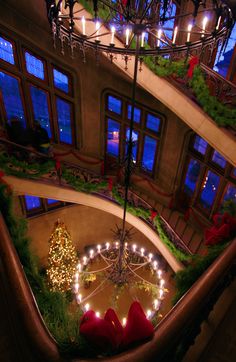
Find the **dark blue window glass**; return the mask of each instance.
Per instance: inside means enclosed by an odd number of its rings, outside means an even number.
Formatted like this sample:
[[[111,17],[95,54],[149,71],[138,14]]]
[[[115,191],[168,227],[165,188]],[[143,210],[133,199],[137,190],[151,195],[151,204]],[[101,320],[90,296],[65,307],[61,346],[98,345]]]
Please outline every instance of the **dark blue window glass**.
[[[121,113],[122,108],[122,104],[121,100],[113,96],[109,95],[108,98],[108,110],[112,112],[116,113],[120,115]]]
[[[50,205],[54,204],[58,202],[58,200],[52,199],[47,199],[47,204]]]
[[[146,125],[146,127],[153,131],[158,132],[160,128],[160,119],[157,117],[151,114],[147,114]]]
[[[236,205],[236,186],[232,185],[233,184],[228,184],[228,185],[225,192],[222,202],[223,204],[226,201],[230,200],[234,202]]]
[[[218,46],[218,48],[213,69],[224,77],[228,76],[227,75],[230,64],[234,50],[236,42],[236,22],[233,28],[229,39],[227,43],[227,45],[223,52],[221,52],[221,45]]]
[[[233,176],[236,177],[236,168],[234,168],[232,172]]]
[[[198,136],[195,136],[194,146],[193,144],[194,149],[203,155],[205,155],[207,148],[208,144],[204,139],[197,135]]]
[[[24,112],[21,98],[20,91],[19,83],[17,79],[2,72],[0,72],[0,89],[2,93],[3,101],[6,113],[8,120],[15,117],[19,118],[23,126],[25,127],[26,123],[25,116]]]
[[[71,120],[71,105],[67,102],[58,98],[56,99],[57,113],[58,121],[59,133],[60,141],[68,144],[72,144],[72,139]]]
[[[226,164],[226,160],[225,159],[219,152],[215,151],[214,152],[212,157],[212,161],[217,164],[222,168],[225,168]]]
[[[31,96],[32,100],[34,116],[34,119],[38,121],[43,128],[47,130],[48,135],[51,139],[50,119],[48,107],[47,97],[47,93],[44,91],[40,89],[33,86],[31,86],[30,89]]]
[[[41,206],[41,202],[39,197],[31,196],[27,195],[23,196],[25,197],[25,201],[27,210],[29,211],[33,209],[39,208]]]
[[[54,68],[53,71],[54,83],[55,87],[67,93],[69,92],[69,81],[68,76]]]
[[[201,206],[205,209],[209,211],[212,206],[216,196],[220,180],[220,177],[211,171],[209,170],[205,178],[202,188],[199,201]]]
[[[13,47],[11,43],[5,39],[1,37],[0,38],[0,59],[1,59],[11,64],[15,64],[14,57]]]
[[[166,14],[166,18],[170,18],[170,19],[163,22],[163,28],[167,28],[165,29],[164,30],[165,36],[167,36],[172,41],[174,24],[175,19],[174,19],[176,12],[176,3],[175,5],[173,1],[170,6],[168,8]],[[163,2],[161,5],[160,11],[160,15],[162,18],[164,11]]]
[[[119,147],[120,129],[120,124],[117,122],[111,119],[108,119],[107,139],[107,153],[117,157],[119,156]]]
[[[25,52],[26,70],[27,68],[28,73],[34,75],[34,76],[43,80],[45,78],[44,73],[44,66],[43,61],[42,61],[36,57],[31,54],[27,52]]]
[[[200,164],[197,160],[191,159],[189,163],[185,179],[184,186],[184,191],[190,196],[192,196],[195,190],[200,172],[201,168]]]
[[[134,122],[139,123],[140,123],[141,115],[141,110],[138,108],[134,107]],[[131,117],[131,110],[132,106],[130,105],[128,105],[128,118],[130,121]]]
[[[157,145],[157,140],[149,136],[145,136],[144,141],[143,151],[142,162],[142,167],[148,171],[152,171],[154,166],[155,157]]]
[[[138,132],[136,131],[132,131],[132,157],[133,161],[136,161],[137,157],[138,143]],[[126,131],[126,154],[127,156],[128,146],[127,142],[129,141],[130,134],[130,130],[129,127]]]

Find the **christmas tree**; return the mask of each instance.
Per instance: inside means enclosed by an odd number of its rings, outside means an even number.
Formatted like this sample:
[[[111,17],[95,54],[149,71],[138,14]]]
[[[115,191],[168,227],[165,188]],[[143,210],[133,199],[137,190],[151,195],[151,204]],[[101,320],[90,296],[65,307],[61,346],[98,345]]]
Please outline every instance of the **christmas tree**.
[[[49,285],[52,291],[57,291],[64,292],[71,289],[71,286],[73,281],[73,277],[75,273],[77,261],[77,257],[75,249],[72,243],[71,237],[64,223],[58,221],[55,223],[55,227],[49,241],[50,246],[49,249],[48,264],[47,273]]]

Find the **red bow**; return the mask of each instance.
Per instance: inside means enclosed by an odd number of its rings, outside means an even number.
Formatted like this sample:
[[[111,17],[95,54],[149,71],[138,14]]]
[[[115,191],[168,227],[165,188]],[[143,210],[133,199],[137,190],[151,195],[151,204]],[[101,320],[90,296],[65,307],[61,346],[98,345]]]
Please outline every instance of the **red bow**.
[[[198,66],[199,62],[199,58],[198,57],[194,57],[190,59],[189,62],[189,68],[187,74],[188,77],[191,78],[193,77],[193,72],[197,64]]]

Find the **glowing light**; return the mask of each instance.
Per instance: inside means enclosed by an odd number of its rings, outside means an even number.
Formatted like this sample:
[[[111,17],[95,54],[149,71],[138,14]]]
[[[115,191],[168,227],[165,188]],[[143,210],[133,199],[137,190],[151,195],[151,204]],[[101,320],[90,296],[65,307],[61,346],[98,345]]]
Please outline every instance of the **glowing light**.
[[[116,242],[115,245],[118,250],[119,247],[119,242]]]
[[[97,318],[100,318],[100,312],[97,311],[95,314]]]
[[[165,283],[164,279],[161,279],[160,282],[160,287],[162,288]]]
[[[101,251],[101,245],[99,243],[97,246],[98,253],[102,252]]]
[[[143,32],[141,36],[141,47],[144,47],[144,45],[145,33]]]
[[[106,242],[106,250],[108,250],[110,246],[110,243],[108,242]]]
[[[77,301],[77,303],[81,303],[82,299],[82,295],[80,294],[79,293],[76,297]]]
[[[83,258],[83,264],[86,265],[87,263],[87,257],[85,255]]]
[[[111,28],[111,43],[109,43],[113,45],[114,44],[114,40],[115,28],[113,25]]]
[[[96,35],[96,41],[99,41],[99,35],[100,23],[97,21],[95,24],[96,33],[97,37]]]
[[[124,317],[122,320],[122,325],[125,326],[127,322],[127,319]]]
[[[154,308],[157,309],[158,307],[158,301],[159,300],[155,299],[153,305],[154,303]]]
[[[164,292],[161,288],[159,291],[159,297],[162,298],[164,293]]]
[[[90,256],[90,258],[93,258],[94,256],[94,250],[92,248],[89,252]]]
[[[200,36],[204,37],[205,32],[206,28],[206,25],[208,21],[208,18],[206,17],[204,17],[202,27],[202,35]]]
[[[157,261],[155,260],[154,259],[153,265],[153,269],[156,270],[158,265]]]
[[[151,262],[153,255],[152,253],[149,253],[149,262]]]
[[[147,318],[150,318],[152,314],[152,311],[151,310],[147,310],[147,314],[146,312]]]
[[[132,245],[133,252],[135,252],[137,247],[137,245],[135,244]]]
[[[85,311],[87,312],[88,311],[90,307],[89,303],[86,303],[85,306]]]
[[[78,263],[77,268],[80,273],[82,269],[82,267],[81,263]]]
[[[78,282],[79,274],[77,271],[75,274],[75,281]]]
[[[173,41],[172,43],[175,44],[178,30],[178,29],[177,25],[174,30]]]
[[[157,270],[158,278],[161,278],[162,272],[160,269],[158,271]]]
[[[144,256],[144,253],[145,249],[143,248],[140,249],[141,253],[141,256]]]
[[[85,20],[84,15],[81,20],[82,24],[82,34],[85,35],[86,35],[85,26],[86,21]]]
[[[192,28],[192,24],[189,24],[188,27],[187,40],[187,42],[190,42],[190,37]]]
[[[162,33],[162,29],[159,29],[158,31],[157,38],[158,36],[157,43],[157,47],[160,47],[160,42]]]
[[[130,31],[128,27],[126,30],[126,46],[128,46],[129,42]]]
[[[78,293],[79,287],[79,283],[75,283],[74,285],[74,289],[75,293]]]

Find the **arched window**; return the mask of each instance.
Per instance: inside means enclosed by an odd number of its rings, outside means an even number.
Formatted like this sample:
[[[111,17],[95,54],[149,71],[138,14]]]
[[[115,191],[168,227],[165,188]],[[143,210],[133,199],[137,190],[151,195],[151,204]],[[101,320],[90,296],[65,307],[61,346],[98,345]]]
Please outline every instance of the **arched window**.
[[[134,110],[134,129],[132,133],[133,147],[133,162],[139,166],[140,171],[146,172],[150,175],[154,175],[156,161],[159,145],[163,120],[163,116],[152,111],[143,105],[136,103]],[[116,160],[118,164],[120,161],[124,160],[127,153],[127,144],[130,134],[131,104],[127,98],[119,96],[113,93],[107,93],[105,96],[105,140],[106,138],[105,146],[106,160],[109,165],[109,161]]]
[[[189,146],[187,158],[185,164],[185,170],[182,182],[182,192],[185,196],[184,200],[188,200],[189,206],[191,205],[208,217],[217,212],[225,201],[230,200],[236,204],[236,168],[229,164],[221,154],[210,146],[204,139],[197,135],[194,135],[191,139]]]
[[[70,145],[75,143],[74,128],[74,115],[75,99],[73,93],[73,88],[72,75],[53,64],[30,50],[20,47],[21,56],[16,51],[15,42],[0,35],[0,114],[3,114],[3,118],[8,122],[15,117],[19,118],[23,126],[33,126],[34,120],[37,120],[46,131],[52,140]]]
[[[213,69],[221,75],[226,78],[228,74],[230,67],[231,62],[235,51],[236,39],[236,22],[233,28],[229,39],[225,48],[226,49],[222,49],[221,45],[218,46],[218,48]]]

